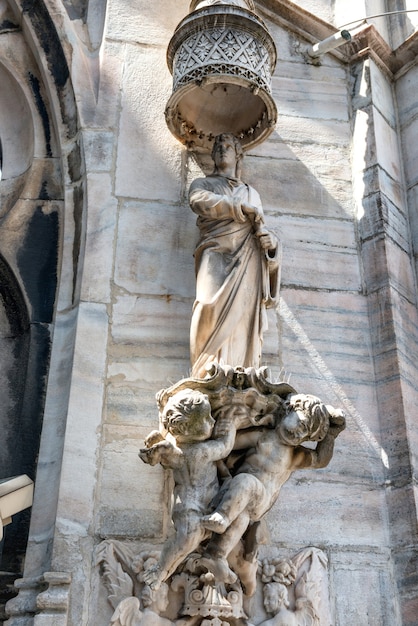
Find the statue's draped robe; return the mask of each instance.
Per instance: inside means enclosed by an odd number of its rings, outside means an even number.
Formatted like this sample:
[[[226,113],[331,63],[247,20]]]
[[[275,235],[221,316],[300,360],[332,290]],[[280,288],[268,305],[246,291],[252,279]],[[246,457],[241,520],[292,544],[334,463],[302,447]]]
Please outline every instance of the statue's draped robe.
[[[196,298],[193,309],[190,338],[192,370],[192,376],[205,376],[205,367],[213,360],[221,361],[232,366],[259,367],[260,363],[263,330],[265,326],[265,307],[274,304],[278,283],[278,264],[279,246],[273,251],[263,251],[255,234],[254,224],[241,210],[242,203],[256,205],[262,213],[260,198],[255,190],[237,179],[214,175],[193,181],[190,189],[189,198],[191,208],[198,216],[197,222],[200,232],[200,238],[195,253],[196,275]]]

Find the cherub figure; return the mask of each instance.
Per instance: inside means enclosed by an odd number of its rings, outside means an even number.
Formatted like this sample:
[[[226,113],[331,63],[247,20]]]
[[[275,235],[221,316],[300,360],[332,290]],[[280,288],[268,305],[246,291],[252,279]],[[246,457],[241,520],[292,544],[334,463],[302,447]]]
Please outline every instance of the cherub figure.
[[[191,553],[196,550],[208,533],[200,521],[208,513],[210,502],[218,492],[217,461],[225,458],[233,448],[236,431],[233,417],[223,416],[216,424],[211,414],[211,407],[207,395],[190,389],[186,389],[177,393],[168,400],[160,418],[168,433],[165,439],[157,430],[150,433],[145,442],[147,447],[140,450],[139,456],[145,462],[151,465],[159,463],[165,468],[172,469],[175,484],[172,517],[175,529],[175,535],[165,542],[158,564],[145,573],[144,580],[153,589],[158,589],[162,582],[172,575],[183,560]]]
[[[174,626],[172,621],[159,615],[166,610],[168,605],[168,586],[163,583],[158,591],[154,591],[147,585],[144,586],[141,595],[143,610],[140,609],[140,603],[137,597],[130,597],[125,599],[119,603],[111,619],[110,626]]]
[[[292,394],[286,400],[287,410],[285,416],[279,420],[274,429],[262,428],[237,432],[234,449],[248,449],[243,463],[233,477],[225,483],[221,500],[214,512],[203,517],[202,526],[220,535],[210,541],[206,554],[211,557],[228,572],[226,558],[242,537],[250,523],[259,521],[277,500],[281,488],[294,470],[303,469],[323,468],[330,462],[333,453],[335,437],[345,428],[345,420],[343,412],[324,405],[318,398],[310,395]],[[309,449],[300,445],[306,441],[318,441],[316,449]]]
[[[266,612],[273,615],[273,617],[263,622],[263,626],[297,626],[297,621],[296,616],[293,612],[289,610],[289,606],[288,591],[286,586],[280,583],[269,583],[264,586],[263,592],[264,600],[264,605]]]
[[[319,626],[320,619],[314,604],[318,604],[318,599],[315,594],[315,584],[307,582],[306,572],[301,578],[296,586],[295,593],[295,607],[292,611],[289,600],[287,587],[281,583],[269,583],[264,585],[263,594],[265,611],[274,616],[261,623],[260,626]]]

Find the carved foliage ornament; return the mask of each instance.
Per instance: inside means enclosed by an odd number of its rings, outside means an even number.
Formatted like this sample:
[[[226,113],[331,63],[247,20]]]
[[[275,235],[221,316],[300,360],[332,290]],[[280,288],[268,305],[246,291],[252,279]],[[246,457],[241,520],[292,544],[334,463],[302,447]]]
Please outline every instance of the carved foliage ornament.
[[[97,547],[96,556],[108,594],[108,600],[114,612],[110,620],[110,626],[172,626],[180,615],[180,623],[203,626],[224,626],[251,622],[261,626],[300,626],[327,626],[331,623],[329,606],[327,557],[321,550],[312,547],[303,549],[291,557],[268,557],[257,562],[259,589],[264,611],[248,616],[243,607],[244,597],[239,583],[228,585],[217,582],[211,573],[203,573],[198,558],[190,557],[185,563],[181,572],[175,576],[169,584],[163,584],[157,592],[145,584],[146,573],[158,557],[158,552],[137,552],[128,545],[118,541],[105,540]]]
[[[265,46],[251,34],[232,28],[227,29],[208,29],[203,32],[192,35],[179,48],[175,56],[173,66],[173,89],[175,90],[193,80],[203,82],[208,75],[227,75],[241,77],[253,83],[255,88],[260,87],[271,93],[271,79],[269,53]]]

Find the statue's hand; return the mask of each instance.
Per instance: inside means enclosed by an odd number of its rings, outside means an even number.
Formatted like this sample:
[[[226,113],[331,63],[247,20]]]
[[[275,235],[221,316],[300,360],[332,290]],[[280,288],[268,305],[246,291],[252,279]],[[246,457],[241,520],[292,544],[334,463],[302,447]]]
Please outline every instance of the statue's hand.
[[[241,208],[242,211],[250,220],[252,222],[257,226],[261,226],[264,222],[264,217],[261,209],[256,206],[250,204],[242,203]]]
[[[274,250],[277,246],[278,243],[276,237],[272,233],[265,229],[260,229],[255,233],[258,238],[261,246],[263,250]]]
[[[146,463],[151,465],[155,465],[160,462],[162,459],[161,455],[166,452],[170,452],[173,446],[170,442],[164,440],[156,443],[150,447],[140,449],[138,456]]]
[[[163,581],[163,577],[160,566],[157,564],[144,571],[144,581],[150,588],[154,590],[158,590],[161,585]]]
[[[164,438],[160,432],[156,430],[152,430],[146,437],[144,441],[146,447],[149,448],[157,443],[158,443],[164,440]]]
[[[330,418],[329,423],[330,421],[329,433],[335,438],[345,429],[346,425],[346,421],[345,416],[343,411],[339,409],[333,409],[330,412]]]

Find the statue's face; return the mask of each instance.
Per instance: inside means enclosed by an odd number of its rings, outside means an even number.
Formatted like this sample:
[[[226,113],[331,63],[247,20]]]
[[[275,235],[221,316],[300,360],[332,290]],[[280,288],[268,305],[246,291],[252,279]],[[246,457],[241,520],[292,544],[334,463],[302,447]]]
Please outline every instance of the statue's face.
[[[278,595],[276,591],[268,587],[264,588],[264,606],[267,613],[274,614],[278,613],[279,607],[279,602]]]
[[[214,148],[213,155],[214,160],[216,168],[224,168],[228,167],[235,168],[237,160],[236,151],[233,139],[227,136],[221,136],[217,141]]]
[[[157,610],[159,612],[163,612],[167,609],[168,603],[168,586],[163,583],[158,591],[154,591],[147,585],[145,585],[142,591],[141,597],[144,608],[149,608]]]
[[[208,439],[211,435],[215,421],[212,417],[210,411],[210,405],[207,398],[204,394],[200,394],[199,398],[200,402],[196,404],[191,403],[188,394],[180,392],[169,399],[163,411],[162,420],[170,434],[179,442],[187,442],[202,441]]]
[[[325,437],[329,427],[328,411],[317,397],[307,394],[290,394],[285,402],[287,413],[278,427],[278,431],[283,441],[289,445],[297,445],[307,440],[314,441],[321,441]]]

